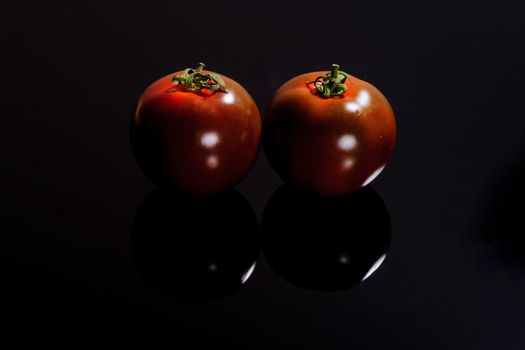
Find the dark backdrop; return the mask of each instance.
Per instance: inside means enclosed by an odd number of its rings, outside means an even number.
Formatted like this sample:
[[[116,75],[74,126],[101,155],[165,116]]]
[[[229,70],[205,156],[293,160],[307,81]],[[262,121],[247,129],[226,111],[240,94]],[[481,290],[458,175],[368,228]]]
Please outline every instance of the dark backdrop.
[[[118,345],[124,343],[165,344],[190,350],[205,343],[221,348],[404,349],[525,349],[525,231],[523,222],[525,161],[524,67],[525,55],[525,1],[502,1],[396,1],[321,1],[316,3],[273,1],[231,3],[226,1],[86,1],[82,2],[10,1],[0,3],[1,72],[0,175],[1,198],[0,229],[1,318],[8,324],[0,330],[2,341],[81,344],[89,342]],[[145,86],[159,77],[200,61],[244,84],[263,112],[275,88],[298,73],[324,69],[336,61],[349,73],[375,84],[389,99],[397,116],[398,138],[393,160],[372,186],[387,206],[392,226],[391,246],[385,262],[372,277],[357,287],[330,293],[317,292],[294,286],[274,273],[262,253],[252,276],[236,293],[210,301],[189,303],[160,295],[138,277],[130,256],[130,236],[136,212],[153,187],[136,167],[128,142],[128,122],[135,101]],[[281,183],[262,153],[250,174],[237,188],[260,220],[268,200]]]

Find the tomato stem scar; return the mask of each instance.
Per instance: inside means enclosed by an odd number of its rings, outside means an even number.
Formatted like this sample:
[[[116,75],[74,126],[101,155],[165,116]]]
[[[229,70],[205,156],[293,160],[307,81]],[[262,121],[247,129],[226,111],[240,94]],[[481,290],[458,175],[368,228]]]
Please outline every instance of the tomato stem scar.
[[[225,82],[218,74],[210,72],[204,73],[205,64],[199,61],[197,68],[194,69],[190,68],[185,69],[182,74],[174,75],[171,82],[175,85],[182,86],[185,91],[193,92],[198,94],[211,95],[219,91],[227,93]],[[208,90],[211,94],[201,92],[204,90]],[[168,89],[167,92],[177,91],[174,89]]]
[[[349,75],[344,72],[339,70],[340,66],[337,64],[333,64],[330,72],[325,74],[318,77],[313,81],[307,82],[307,85],[313,83],[317,91],[317,93],[320,97],[327,98],[339,96],[345,93],[348,89],[345,83]]]

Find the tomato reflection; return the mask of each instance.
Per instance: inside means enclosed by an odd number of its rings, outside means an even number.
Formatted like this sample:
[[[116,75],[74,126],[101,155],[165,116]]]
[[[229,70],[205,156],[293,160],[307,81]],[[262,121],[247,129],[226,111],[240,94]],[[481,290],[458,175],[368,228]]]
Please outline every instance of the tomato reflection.
[[[132,231],[131,244],[133,262],[137,272],[142,281],[163,296],[181,300],[197,301],[212,299],[232,293],[247,281],[254,269],[259,252],[258,233],[258,222],[249,204],[237,191],[228,191],[212,197],[196,197],[157,188],[146,199],[137,213]]]
[[[276,273],[292,284],[308,289],[323,291],[335,291],[347,289],[358,284],[368,278],[384,262],[390,243],[391,231],[389,214],[382,200],[374,190],[368,187],[346,196],[333,198],[319,196],[298,190],[288,185],[282,185],[271,198],[265,209],[262,222],[263,251],[266,258]]]

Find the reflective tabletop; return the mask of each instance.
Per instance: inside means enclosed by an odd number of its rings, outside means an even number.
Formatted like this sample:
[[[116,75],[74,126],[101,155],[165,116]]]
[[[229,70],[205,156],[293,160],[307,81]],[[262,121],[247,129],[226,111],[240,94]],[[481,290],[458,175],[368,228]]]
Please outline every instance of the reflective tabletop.
[[[316,349],[525,349],[525,182],[525,116],[521,106],[525,77],[524,2],[494,3],[490,1],[453,3],[422,1],[398,3],[384,1],[315,3],[254,2],[249,5],[219,2],[110,2],[62,3],[8,1],[0,5],[3,61],[1,105],[0,250],[2,342],[28,345],[94,346],[163,345],[171,348]],[[137,167],[128,139],[130,118],[139,95],[155,79],[201,62],[241,83],[253,97],[263,117],[274,90],[292,77],[339,63],[351,74],[373,84],[387,96],[396,115],[397,137],[393,157],[379,176],[364,189],[344,197],[321,197],[283,183],[262,152],[247,177],[234,188],[214,196],[196,197],[153,186]]]

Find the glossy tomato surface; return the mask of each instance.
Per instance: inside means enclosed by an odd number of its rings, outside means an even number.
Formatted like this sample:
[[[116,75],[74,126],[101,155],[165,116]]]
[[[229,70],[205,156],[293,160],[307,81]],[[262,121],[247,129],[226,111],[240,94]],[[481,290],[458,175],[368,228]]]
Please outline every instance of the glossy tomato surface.
[[[393,111],[388,101],[379,90],[370,84],[350,75],[345,83],[348,90],[343,95],[326,98],[319,95],[311,82],[327,72],[321,71],[300,75],[283,84],[276,92],[268,107],[263,124],[263,143],[265,154],[277,173],[286,181],[310,191],[325,195],[344,195],[355,191],[371,182],[384,168],[394,149],[396,134],[396,124]]]
[[[143,172],[154,184],[193,194],[212,194],[235,185],[246,176],[257,157],[260,146],[261,120],[257,106],[247,91],[235,81],[223,75],[218,74],[224,81],[226,91],[211,92],[207,90],[192,92],[172,83],[172,76],[184,74],[180,71],[166,76],[151,84],[143,93],[139,99],[131,119],[130,140],[135,159]]]

